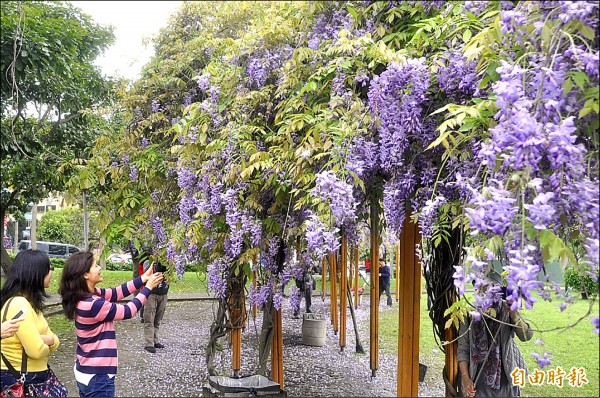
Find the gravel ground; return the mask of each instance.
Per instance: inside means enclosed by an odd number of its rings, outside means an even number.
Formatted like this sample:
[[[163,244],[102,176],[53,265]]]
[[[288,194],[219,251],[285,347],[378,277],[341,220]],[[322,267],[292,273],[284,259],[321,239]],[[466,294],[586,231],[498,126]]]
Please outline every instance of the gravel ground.
[[[209,330],[216,304],[209,301],[168,302],[160,334],[165,348],[152,355],[143,350],[143,326],[137,316],[133,319],[116,323],[119,354],[119,370],[116,380],[117,397],[200,396],[208,377],[204,355],[204,350],[208,340]],[[326,347],[303,346],[301,333],[302,319],[294,319],[288,303],[284,302],[284,366],[285,388],[289,396],[332,396],[396,396],[396,355],[379,354],[380,368],[372,379],[369,366],[368,299],[357,312],[362,344],[366,351],[366,355],[354,354],[355,338],[350,314],[348,315],[347,348],[341,353],[338,345],[339,337],[333,333],[332,326],[328,323]],[[78,391],[73,374],[73,365],[76,341],[74,336],[61,336],[61,347],[51,358],[51,364],[58,376],[69,388],[70,396],[78,396]],[[242,337],[242,364],[241,375],[255,374],[258,366],[258,338],[263,316],[259,313],[255,322],[252,317]],[[425,383],[420,383],[418,396],[444,396],[442,380],[434,382],[428,377]],[[224,348],[214,359],[218,369],[229,373],[231,368],[231,351],[226,343]],[[328,317],[330,303],[315,296],[313,300],[313,312]]]

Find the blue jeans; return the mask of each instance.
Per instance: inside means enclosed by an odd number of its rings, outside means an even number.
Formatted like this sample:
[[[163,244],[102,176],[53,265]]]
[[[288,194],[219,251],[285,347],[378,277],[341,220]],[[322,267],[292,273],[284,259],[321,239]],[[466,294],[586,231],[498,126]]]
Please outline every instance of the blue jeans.
[[[47,371],[42,371],[38,372],[27,372],[25,379],[25,384],[32,384],[45,382],[47,378]],[[10,386],[17,381],[11,372],[7,370],[0,370],[1,380],[1,387]]]
[[[87,386],[79,382],[77,382],[80,397],[115,397],[115,377],[111,378],[107,375],[103,374],[97,374],[92,378]]]

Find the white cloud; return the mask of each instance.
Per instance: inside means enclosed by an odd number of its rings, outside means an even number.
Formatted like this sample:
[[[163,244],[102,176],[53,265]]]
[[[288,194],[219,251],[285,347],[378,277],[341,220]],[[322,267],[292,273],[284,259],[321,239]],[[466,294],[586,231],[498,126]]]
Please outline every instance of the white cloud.
[[[91,16],[96,23],[113,26],[116,39],[114,44],[110,47],[95,61],[106,75],[116,75],[131,79],[137,79],[142,67],[150,58],[154,51],[151,42],[146,47],[143,43],[144,38],[151,38],[158,34],[160,28],[165,27],[169,18],[181,4],[181,1],[72,1],[71,3]]]

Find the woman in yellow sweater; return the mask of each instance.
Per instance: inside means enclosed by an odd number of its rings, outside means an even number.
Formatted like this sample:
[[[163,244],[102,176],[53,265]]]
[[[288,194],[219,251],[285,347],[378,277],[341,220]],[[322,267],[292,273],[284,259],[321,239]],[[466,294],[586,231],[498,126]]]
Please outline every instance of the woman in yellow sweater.
[[[17,381],[5,363],[5,359],[14,367],[17,372],[21,372],[23,349],[27,357],[27,363],[25,383],[42,383],[48,378],[48,362],[49,354],[57,349],[60,343],[58,337],[50,329],[47,322],[42,313],[44,298],[48,297],[44,289],[49,286],[53,269],[46,254],[36,250],[26,250],[18,253],[6,277],[6,281],[3,286],[0,293],[1,313],[2,321],[10,320],[22,310],[20,326],[17,332],[10,337],[2,339],[1,345],[2,359],[0,366],[2,388],[12,385]]]

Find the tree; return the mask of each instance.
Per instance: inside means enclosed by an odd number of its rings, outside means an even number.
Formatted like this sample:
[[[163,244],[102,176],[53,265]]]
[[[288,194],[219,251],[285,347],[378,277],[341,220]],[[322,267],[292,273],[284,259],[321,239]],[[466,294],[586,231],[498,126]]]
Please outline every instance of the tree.
[[[91,62],[115,39],[111,29],[95,24],[90,17],[68,3],[35,1],[29,2],[7,1],[1,3],[0,70],[2,75],[1,94],[1,164],[0,219],[8,213],[27,212],[29,203],[35,203],[47,196],[48,192],[63,189],[62,176],[57,170],[61,164],[78,156],[94,138],[103,122],[101,118],[89,111],[109,96],[110,85]],[[11,264],[6,252],[2,247],[2,267],[7,267]]]
[[[186,3],[157,40],[156,55],[122,101],[127,127],[97,140],[96,153],[78,177],[80,186],[106,188],[102,220],[106,236],[140,237],[154,241],[157,253],[164,254],[172,267],[183,273],[183,262],[193,259],[207,267],[209,288],[221,299],[206,355],[210,374],[215,371],[211,361],[216,341],[235,322],[230,299],[237,296],[251,270],[257,274],[258,286],[249,289],[250,304],[265,305],[260,363],[267,356],[272,327],[268,314],[283,304],[281,289],[306,264],[293,253],[297,243],[306,244],[311,255],[320,258],[338,249],[341,232],[357,236],[356,227],[369,217],[369,204],[383,208],[382,224],[397,237],[408,214],[414,214],[424,235],[421,247],[430,291],[435,284],[435,299],[464,289],[465,280],[488,285],[485,274],[494,254],[505,261],[511,306],[525,305],[535,287],[536,270],[543,265],[542,258],[569,261],[573,254],[563,244],[560,224],[575,217],[579,239],[587,242],[585,261],[598,261],[597,190],[587,186],[597,175],[597,114],[597,75],[594,61],[597,45],[581,38],[595,35],[589,28],[597,25],[597,8],[585,6],[574,15],[562,15],[559,5],[527,2],[368,2],[229,3],[213,8],[205,3]],[[523,130],[515,117],[495,118],[499,109],[516,99],[524,99],[516,104],[553,116],[526,132],[547,134],[532,141],[545,157],[524,156],[532,168],[522,171],[501,162],[526,153],[518,145],[531,142],[514,138],[507,149],[503,133]],[[434,300],[437,337],[469,310],[480,312],[492,301],[479,298],[472,304],[461,303],[447,313],[450,300]],[[543,62],[525,74],[527,89],[504,98],[507,80],[519,75],[521,65],[510,74],[497,73],[500,65],[517,62]],[[577,173],[566,175],[548,173],[553,154],[572,151]],[[539,182],[568,187],[558,203],[545,207],[550,195],[536,195]],[[571,36],[586,46],[570,49],[570,61],[540,55],[563,53]],[[558,90],[543,92],[550,68],[565,68],[549,78]],[[541,35],[535,33],[541,19],[548,23]],[[569,117],[580,118],[575,136]],[[561,154],[560,170],[570,171]],[[235,30],[240,14],[246,22]],[[556,114],[550,107],[567,107]],[[507,87],[520,87],[517,79]],[[563,148],[555,145],[563,135]],[[576,201],[578,193],[590,196]],[[515,126],[501,126],[511,119]],[[588,159],[588,170],[580,166]]]
[[[83,210],[80,208],[69,207],[64,209],[45,212],[39,223],[38,230],[38,235],[40,240],[60,242],[75,245],[86,250],[89,248],[83,248],[84,237],[83,236]],[[93,212],[90,216],[89,237],[90,244],[98,241],[97,220],[97,212]]]

